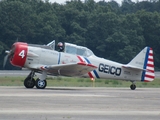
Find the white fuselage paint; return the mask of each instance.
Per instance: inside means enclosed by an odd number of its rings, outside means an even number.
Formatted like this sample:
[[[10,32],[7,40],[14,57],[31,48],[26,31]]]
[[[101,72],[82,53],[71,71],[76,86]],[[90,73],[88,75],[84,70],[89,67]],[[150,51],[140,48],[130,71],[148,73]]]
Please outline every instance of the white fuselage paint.
[[[24,67],[29,68],[34,68],[34,66],[41,65],[52,65],[63,64],[72,63],[76,63],[84,61],[84,62],[92,64],[98,68],[90,72],[94,78],[111,79],[123,80],[136,81],[140,81],[141,79],[141,77],[142,71],[133,70],[122,67],[124,65],[122,64],[101,58],[98,57],[93,55],[94,56],[86,57],[81,56],[79,57],[83,59],[79,59],[77,55],[70,54],[68,53],[58,52],[54,50],[52,50],[36,47],[28,46],[28,53],[33,53],[37,55],[38,56],[27,56],[27,58]],[[91,77],[87,74],[83,75],[79,77]]]

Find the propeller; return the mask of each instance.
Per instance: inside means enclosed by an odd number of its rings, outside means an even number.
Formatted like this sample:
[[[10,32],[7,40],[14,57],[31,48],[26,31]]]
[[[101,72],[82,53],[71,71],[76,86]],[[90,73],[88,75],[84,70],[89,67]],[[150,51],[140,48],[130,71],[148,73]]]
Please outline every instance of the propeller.
[[[10,51],[6,51],[4,52],[8,54],[4,57],[3,68],[4,68],[8,59]]]
[[[9,52],[7,49],[5,52],[7,54],[4,58],[3,67],[4,69],[7,62],[8,58],[9,58],[14,55],[15,48],[14,44]]]
[[[10,57],[14,55],[15,47],[14,43],[11,49],[12,50],[6,50],[5,53],[7,54],[4,58],[3,64],[3,68],[5,68],[7,61]],[[18,36],[17,39],[16,38],[15,43],[19,41]]]

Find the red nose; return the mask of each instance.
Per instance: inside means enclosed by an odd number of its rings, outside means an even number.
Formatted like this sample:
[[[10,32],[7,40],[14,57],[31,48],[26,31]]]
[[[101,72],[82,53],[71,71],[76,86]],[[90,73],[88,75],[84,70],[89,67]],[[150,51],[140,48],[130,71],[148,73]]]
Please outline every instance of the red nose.
[[[25,63],[27,56],[28,48],[28,44],[26,43],[21,42],[17,42],[13,44],[11,50],[10,49],[11,54],[10,59],[10,63],[15,66],[19,67],[23,67]]]

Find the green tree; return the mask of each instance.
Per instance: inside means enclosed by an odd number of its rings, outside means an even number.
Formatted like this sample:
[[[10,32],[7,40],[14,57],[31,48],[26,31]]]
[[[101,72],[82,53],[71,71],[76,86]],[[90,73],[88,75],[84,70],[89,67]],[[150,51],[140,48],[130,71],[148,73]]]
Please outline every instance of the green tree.
[[[154,60],[155,58],[155,66],[158,67],[160,66],[160,59],[159,61],[160,56],[159,53],[160,49],[159,45],[160,47],[160,35],[159,37],[160,31],[160,13],[156,12],[147,12],[143,10],[138,12],[137,11],[137,15],[140,19],[140,23],[143,29],[143,34],[145,41],[145,45],[152,47],[154,51],[155,56]]]

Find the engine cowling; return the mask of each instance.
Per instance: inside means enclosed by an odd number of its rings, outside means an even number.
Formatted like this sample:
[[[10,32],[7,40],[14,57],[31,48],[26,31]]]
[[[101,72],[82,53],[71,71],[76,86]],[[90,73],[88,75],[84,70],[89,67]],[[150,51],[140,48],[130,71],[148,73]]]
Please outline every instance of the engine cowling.
[[[26,43],[21,42],[17,42],[13,44],[11,50],[10,51],[12,52],[10,56],[10,63],[15,66],[19,67],[23,67],[25,63],[27,56],[28,48],[28,44]]]

